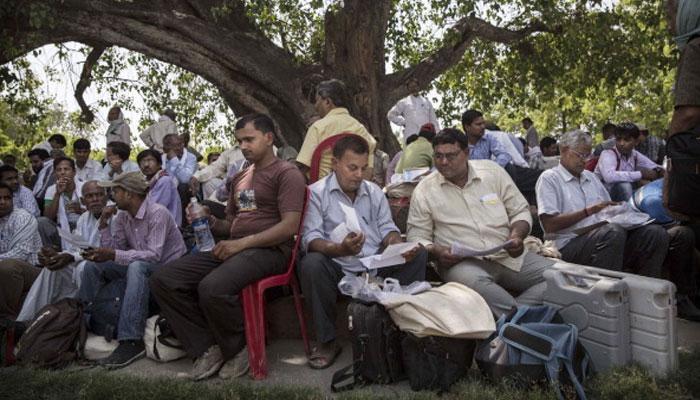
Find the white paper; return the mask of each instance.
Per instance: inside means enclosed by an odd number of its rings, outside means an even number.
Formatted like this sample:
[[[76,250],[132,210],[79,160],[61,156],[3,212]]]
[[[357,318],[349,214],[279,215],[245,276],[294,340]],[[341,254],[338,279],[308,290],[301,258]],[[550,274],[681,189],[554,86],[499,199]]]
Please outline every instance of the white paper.
[[[58,232],[60,237],[67,242],[73,246],[82,249],[87,249],[93,246],[85,240],[81,235],[74,234],[64,229],[57,225]]]
[[[402,255],[418,246],[418,243],[414,242],[408,242],[404,243],[398,243],[387,246],[383,253],[366,257],[360,259],[360,261],[365,268],[369,270],[390,266],[402,264],[406,262]]]
[[[341,208],[344,213],[346,217],[345,223],[348,230],[355,233],[360,234],[363,232],[360,226],[356,211],[351,207],[349,207],[342,203],[340,203]]]
[[[474,257],[490,255],[498,252],[501,250],[507,245],[513,242],[513,240],[509,240],[494,247],[482,250],[475,250],[467,247],[459,243],[455,242],[451,245],[450,253],[453,255],[463,257]]]
[[[350,231],[347,227],[346,222],[345,224],[344,222],[340,224],[331,232],[330,237],[330,241],[336,243],[342,243],[345,238],[350,232]]]

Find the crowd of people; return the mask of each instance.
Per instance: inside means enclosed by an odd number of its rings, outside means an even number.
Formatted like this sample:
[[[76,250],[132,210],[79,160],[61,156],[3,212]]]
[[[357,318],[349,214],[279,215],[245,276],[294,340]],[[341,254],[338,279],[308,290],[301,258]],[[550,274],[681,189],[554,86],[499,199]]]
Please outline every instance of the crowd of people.
[[[309,357],[310,368],[330,367],[341,350],[335,332],[337,285],[344,275],[365,271],[360,258],[380,253],[387,246],[407,241],[420,244],[403,255],[405,263],[379,270],[380,277],[395,277],[402,285],[424,280],[431,262],[442,281],[462,283],[481,294],[497,319],[518,304],[540,304],[546,284],[542,274],[556,262],[524,246],[530,233],[552,240],[562,260],[671,280],[678,288],[678,311],[680,317],[700,321],[700,313],[691,300],[695,294],[694,231],[688,226],[651,224],[630,228],[614,223],[591,225],[591,218],[607,208],[629,200],[636,189],[663,177],[663,143],[639,124],[623,123],[602,127],[605,140],[594,150],[591,134],[580,130],[568,131],[559,138],[540,137],[530,117],[522,119],[523,138],[503,131],[476,109],[466,110],[461,117],[461,129],[439,127],[431,102],[416,92],[390,110],[388,119],[404,127],[405,148],[392,159],[377,149],[377,141],[350,112],[347,93],[341,80],[320,82],[314,105],[319,118],[311,124],[298,154],[282,140],[271,117],[261,114],[244,115],[235,123],[233,148],[207,155],[206,166],[201,166],[185,135],[178,134],[175,113],[169,110],[139,136],[148,147],[131,160],[131,133],[119,107],[110,109],[105,162],[91,159],[91,142],[81,138],[72,143],[72,158],[65,155],[66,138],[55,134],[26,153],[31,168],[23,175],[15,168],[16,158],[6,156],[0,170],[0,317],[26,324],[43,306],[71,296],[90,304],[106,284],[123,278],[126,286],[115,336],[119,344],[112,354],[97,363],[113,368],[125,366],[144,355],[144,321],[155,311],[151,298],[194,363],[189,376],[197,381],[214,375],[239,376],[246,372],[247,359],[240,291],[252,282],[284,271],[299,231],[302,253],[297,269],[307,307],[311,310],[317,346]],[[385,190],[402,182],[405,171],[426,169],[407,197],[405,230],[398,227]],[[192,244],[190,197],[202,197],[206,219],[217,242],[211,251],[197,251]],[[456,242],[478,250],[504,245],[501,251],[483,257],[460,257],[450,250]],[[356,213],[360,231],[338,229],[346,222],[346,207]],[[316,148],[327,138],[346,133],[329,151],[318,153]],[[312,171],[319,177],[315,182],[307,181]]]

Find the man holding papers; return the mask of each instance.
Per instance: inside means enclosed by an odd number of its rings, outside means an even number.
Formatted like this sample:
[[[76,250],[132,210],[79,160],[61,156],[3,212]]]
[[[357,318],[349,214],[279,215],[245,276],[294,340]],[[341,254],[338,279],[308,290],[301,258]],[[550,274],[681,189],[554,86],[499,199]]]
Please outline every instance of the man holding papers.
[[[317,369],[326,368],[333,363],[341,348],[335,342],[335,305],[338,293],[337,286],[344,274],[361,272],[397,261],[401,263],[376,270],[378,275],[395,277],[403,285],[425,279],[427,254],[421,246],[403,243],[398,229],[392,220],[388,202],[382,191],[377,185],[363,179],[363,174],[368,167],[369,147],[365,139],[352,135],[339,140],[333,148],[332,174],[310,186],[311,194],[305,215],[302,244],[307,253],[300,263],[300,280],[307,302],[311,306],[319,347],[314,350],[309,360],[309,367]],[[387,246],[386,257],[369,257],[381,252]],[[394,253],[398,253],[402,259],[397,260]]]
[[[613,208],[615,203],[611,202],[609,193],[595,174],[584,169],[586,158],[591,152],[591,136],[582,131],[576,130],[566,133],[560,140],[560,164],[556,167],[545,171],[540,177],[536,185],[538,212],[546,238],[554,240],[565,261],[659,278],[667,277],[677,285],[677,303],[678,315],[682,318],[700,321],[700,312],[688,298],[692,295],[694,234],[690,228],[678,225],[666,229],[660,225],[652,224],[630,229],[626,229],[618,223],[601,223],[600,215]]]
[[[455,129],[444,129],[432,140],[434,163],[437,170],[423,179],[414,190],[411,202],[407,226],[407,240],[422,243],[439,263],[438,272],[443,280],[462,283],[479,293],[485,300],[495,315],[499,317],[518,304],[540,304],[546,284],[542,274],[553,262],[533,253],[525,252],[523,242],[531,228],[531,218],[527,202],[505,170],[491,160],[469,160],[469,146],[466,135]],[[511,293],[518,295],[515,299]]]

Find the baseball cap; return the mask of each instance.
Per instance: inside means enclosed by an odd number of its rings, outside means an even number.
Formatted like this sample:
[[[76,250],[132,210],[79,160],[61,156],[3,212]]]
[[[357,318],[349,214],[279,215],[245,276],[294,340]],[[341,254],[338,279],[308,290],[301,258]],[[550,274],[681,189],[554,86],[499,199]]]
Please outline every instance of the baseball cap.
[[[110,181],[99,181],[97,186],[104,187],[120,187],[125,190],[131,192],[143,195],[147,193],[149,185],[144,176],[140,171],[134,171],[132,172],[127,172],[117,175]]]

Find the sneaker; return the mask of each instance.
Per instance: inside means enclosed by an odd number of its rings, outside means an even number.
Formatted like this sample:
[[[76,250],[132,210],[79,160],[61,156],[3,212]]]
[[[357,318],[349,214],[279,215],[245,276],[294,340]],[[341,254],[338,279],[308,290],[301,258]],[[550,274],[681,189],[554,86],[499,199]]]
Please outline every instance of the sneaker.
[[[243,376],[247,374],[249,370],[249,358],[248,354],[247,347],[244,347],[235,357],[227,361],[219,371],[219,377],[223,379],[237,378]]]
[[[118,347],[113,351],[111,355],[105,358],[98,360],[97,364],[113,369],[125,367],[135,361],[145,356],[145,348],[143,340],[128,340],[119,342]]]
[[[220,347],[217,345],[213,345],[202,355],[195,359],[193,367],[190,373],[190,378],[196,381],[208,378],[216,374],[221,368],[224,363],[223,355],[222,355]]]

